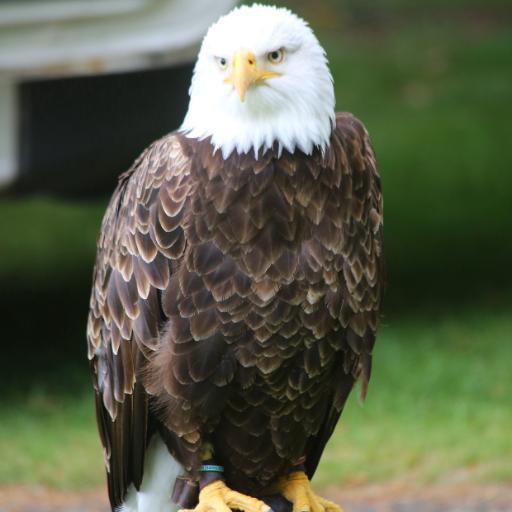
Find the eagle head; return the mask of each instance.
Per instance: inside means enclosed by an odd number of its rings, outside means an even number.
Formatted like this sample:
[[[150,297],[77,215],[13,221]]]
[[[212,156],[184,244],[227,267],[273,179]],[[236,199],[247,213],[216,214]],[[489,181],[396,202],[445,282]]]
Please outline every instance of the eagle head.
[[[234,151],[242,154],[254,151],[255,157],[277,144],[280,152],[284,149],[292,153],[297,149],[309,155],[318,147],[323,151],[328,146],[335,119],[335,100],[333,83],[325,52],[308,24],[288,9],[256,4],[236,8],[212,25],[204,38],[195,67],[190,92],[189,108],[180,130],[188,136],[200,139],[210,138],[214,150],[220,149],[225,159]]]

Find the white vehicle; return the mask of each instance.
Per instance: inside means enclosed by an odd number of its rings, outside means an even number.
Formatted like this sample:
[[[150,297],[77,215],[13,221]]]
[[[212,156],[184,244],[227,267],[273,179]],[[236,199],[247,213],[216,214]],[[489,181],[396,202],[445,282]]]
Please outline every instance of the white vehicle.
[[[97,194],[111,190],[115,179],[148,143],[178,126],[185,112],[192,65],[202,38],[211,23],[234,6],[235,0],[0,0],[0,190],[19,192],[40,191],[71,195]]]

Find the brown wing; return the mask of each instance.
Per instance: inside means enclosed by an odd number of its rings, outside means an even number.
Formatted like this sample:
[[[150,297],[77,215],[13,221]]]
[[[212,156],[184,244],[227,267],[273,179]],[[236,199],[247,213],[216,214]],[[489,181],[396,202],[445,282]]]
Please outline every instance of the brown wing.
[[[141,382],[141,373],[146,359],[156,345],[161,320],[160,293],[168,287],[173,263],[183,255],[186,243],[182,225],[184,204],[190,192],[189,164],[176,137],[171,134],[155,143],[147,149],[128,172],[122,175],[104,217],[100,234],[87,329],[88,353],[94,381],[98,427],[103,446],[108,478],[109,496],[113,508],[120,505],[130,484],[138,488],[142,480],[145,449],[152,430],[155,426],[148,408],[148,396]]]
[[[342,182],[341,187],[342,195],[331,219],[333,230],[320,226],[316,239],[325,246],[329,238],[321,236],[323,231],[336,231],[335,225],[341,221],[342,240],[337,257],[339,262],[341,286],[326,299],[331,315],[338,317],[342,327],[342,342],[343,350],[340,354],[337,377],[332,390],[332,405],[328,411],[320,431],[308,442],[306,466],[309,478],[313,476],[325,446],[335,427],[355,380],[360,378],[362,397],[366,395],[371,369],[372,352],[375,340],[383,286],[383,220],[383,208],[379,174],[368,134],[362,123],[348,113],[338,113],[336,129],[331,140],[331,148],[336,155],[337,166],[341,167]]]

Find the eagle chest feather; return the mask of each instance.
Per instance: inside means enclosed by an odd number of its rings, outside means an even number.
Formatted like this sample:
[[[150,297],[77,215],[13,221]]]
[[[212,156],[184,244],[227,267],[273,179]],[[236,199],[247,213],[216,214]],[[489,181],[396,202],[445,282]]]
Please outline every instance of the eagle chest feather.
[[[326,155],[269,151],[259,156],[234,154],[225,160],[209,143],[173,133],[154,144],[121,179],[102,224],[88,327],[89,354],[95,379],[98,421],[105,449],[112,503],[120,503],[129,482],[141,482],[145,448],[157,428],[173,456],[191,472],[197,471],[204,442],[214,444],[216,460],[225,466],[227,481],[240,491],[257,492],[291,467],[292,462],[305,454],[307,474],[312,475],[356,379],[361,376],[364,394],[369,377],[381,295],[382,209],[379,179],[371,146],[363,126],[349,114],[339,114]]]
[[[161,347],[152,360],[152,375],[159,375],[164,385],[154,390],[161,403],[161,416],[168,428],[187,442],[189,451],[195,452],[207,436],[215,431],[217,451],[227,468],[266,483],[305,452],[307,441],[318,434],[333,403],[340,380],[350,389],[359,371],[360,353],[350,349],[344,331],[354,314],[347,299],[349,284],[344,275],[344,267],[354,250],[351,232],[356,226],[353,170],[344,162],[345,154],[335,141],[330,153],[323,157],[318,152],[311,156],[285,154],[279,157],[273,151],[257,160],[249,155],[230,157],[227,161],[212,153],[209,141],[195,142],[181,141],[190,151],[192,192],[186,202],[183,225],[187,242],[183,257],[173,268],[171,282],[163,296],[163,309],[168,319]],[[186,413],[176,415],[177,407]]]

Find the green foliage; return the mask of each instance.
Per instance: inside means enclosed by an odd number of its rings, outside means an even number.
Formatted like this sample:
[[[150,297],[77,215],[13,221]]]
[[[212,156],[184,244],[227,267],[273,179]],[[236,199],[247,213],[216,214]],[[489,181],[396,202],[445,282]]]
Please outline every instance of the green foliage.
[[[364,121],[371,134],[380,165],[385,199],[385,233],[391,300],[396,299],[400,288],[413,287],[405,292],[406,297],[430,296],[437,300],[452,299],[479,288],[481,292],[497,286],[510,287],[512,277],[501,272],[512,258],[512,238],[506,235],[511,229],[512,205],[509,192],[512,187],[511,158],[506,150],[512,106],[511,97],[512,68],[507,64],[512,43],[512,33],[473,34],[448,28],[415,28],[414,32],[405,31],[375,40],[371,36],[361,45],[349,40],[336,44],[332,35],[326,43],[333,67],[339,109],[352,111]]]
[[[335,79],[338,109],[352,111],[364,121],[371,135],[379,161],[385,196],[385,230],[388,276],[387,303],[392,305],[431,301],[440,302],[460,301],[466,296],[479,298],[496,292],[507,293],[512,287],[512,274],[503,271],[512,259],[512,203],[510,199],[512,158],[508,148],[512,107],[510,52],[512,45],[512,32],[503,30],[473,32],[460,26],[421,24],[394,31],[341,34],[326,30],[318,33],[327,49]],[[94,243],[106,200],[93,205],[38,199],[0,204],[0,215],[10,221],[1,224],[0,279],[17,279],[60,282],[79,273],[90,275],[94,253]]]
[[[49,286],[53,281],[58,286],[85,274],[91,278],[96,244],[102,216],[106,206],[106,200],[94,204],[77,202],[66,202],[49,198],[35,198],[23,200],[0,200],[0,217],[8,221],[0,222],[0,282],[12,284],[16,287],[20,282],[30,283],[33,288],[43,285]]]

